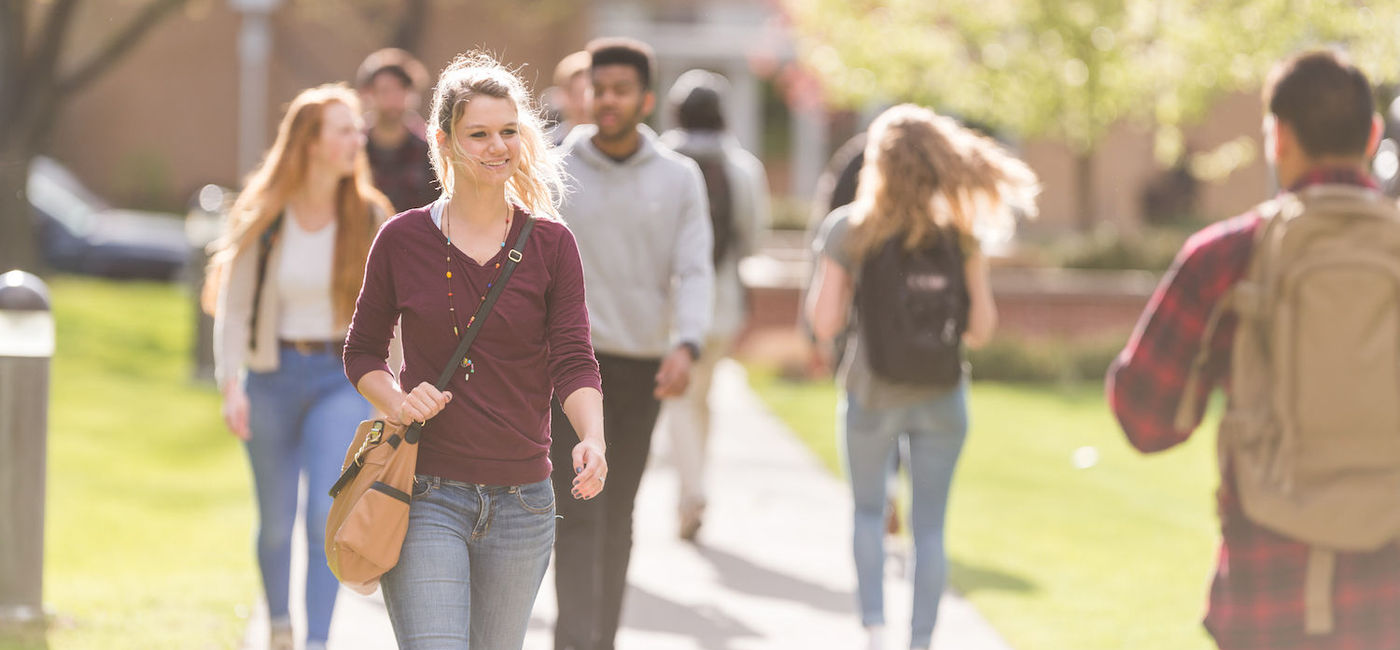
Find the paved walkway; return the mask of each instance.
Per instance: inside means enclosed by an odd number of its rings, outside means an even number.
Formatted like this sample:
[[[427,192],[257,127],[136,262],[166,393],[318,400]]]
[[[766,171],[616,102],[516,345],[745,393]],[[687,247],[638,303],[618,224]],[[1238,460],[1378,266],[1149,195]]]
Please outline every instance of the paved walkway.
[[[712,438],[712,488],[707,517],[698,545],[682,542],[675,537],[675,475],[666,457],[666,438],[660,435],[637,504],[637,532],[619,646],[622,650],[757,650],[860,649],[864,640],[854,606],[854,572],[849,553],[849,493],[775,417],[768,413],[749,389],[740,364],[725,361],[716,375],[714,401],[719,428]],[[395,647],[380,596],[362,597],[343,589],[331,632],[330,650],[365,650]],[[951,593],[943,599],[934,645],[935,650],[1010,650],[964,600]],[[909,589],[897,575],[899,562],[890,562],[891,579],[887,581],[888,649],[907,648]],[[546,576],[530,624],[525,650],[550,650],[555,603],[552,573]],[[261,649],[266,622],[256,619],[250,624],[248,650]]]

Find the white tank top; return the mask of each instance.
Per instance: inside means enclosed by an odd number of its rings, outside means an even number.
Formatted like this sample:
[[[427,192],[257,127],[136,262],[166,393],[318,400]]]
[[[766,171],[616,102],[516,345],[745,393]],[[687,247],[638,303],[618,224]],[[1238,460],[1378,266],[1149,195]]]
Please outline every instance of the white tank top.
[[[334,323],[331,295],[332,270],[336,229],[335,221],[313,232],[306,231],[299,225],[290,208],[286,208],[279,245],[279,266],[276,280],[279,318],[278,335],[280,339],[325,341],[339,338],[343,333],[337,332]]]

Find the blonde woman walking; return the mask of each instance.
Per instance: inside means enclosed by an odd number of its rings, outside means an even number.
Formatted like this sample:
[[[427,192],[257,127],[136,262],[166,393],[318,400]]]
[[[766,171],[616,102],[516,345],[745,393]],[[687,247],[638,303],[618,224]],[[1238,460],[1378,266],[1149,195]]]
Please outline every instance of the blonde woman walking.
[[[399,647],[408,650],[476,648],[498,650],[521,648],[532,607],[555,541],[555,495],[551,480],[551,398],[557,398],[580,440],[572,445],[570,498],[591,499],[602,491],[608,468],[604,453],[601,381],[590,340],[581,263],[573,235],[554,214],[561,185],[557,160],[549,152],[539,118],[520,79],[484,53],[459,56],[438,78],[429,119],[430,154],[444,194],[436,203],[399,214],[384,226],[372,249],[345,353],[345,375],[376,406],[397,423],[424,422],[406,536],[398,563],[380,581]],[[484,321],[464,363],[443,392],[433,385],[527,225],[533,223],[513,274]],[[401,322],[405,365],[396,380],[384,360],[395,322]]]
[[[883,573],[883,531],[889,461],[900,436],[907,437],[912,488],[911,525],[914,540],[913,605],[909,648],[929,647],[946,576],[943,528],[952,476],[967,429],[967,371],[961,357],[961,347],[978,347],[990,339],[997,320],[986,261],[974,233],[979,222],[1004,216],[1004,201],[1030,210],[1038,182],[1031,170],[990,141],[925,108],[902,104],[886,111],[870,127],[856,201],[829,214],[816,241],[821,253],[817,278],[809,292],[806,311],[819,342],[830,342],[851,320],[855,330],[837,378],[842,390],[837,414],[854,501],[853,535],[860,613],[872,649],[884,648]],[[902,307],[931,297],[951,306],[946,328],[920,324],[903,340],[891,341],[881,321]],[[949,361],[944,368],[901,368],[899,362],[930,345],[921,339],[931,330],[941,332]],[[889,263],[917,256],[940,271],[919,275],[882,275]],[[883,293],[900,297],[880,319],[862,319],[854,305],[875,304]]]

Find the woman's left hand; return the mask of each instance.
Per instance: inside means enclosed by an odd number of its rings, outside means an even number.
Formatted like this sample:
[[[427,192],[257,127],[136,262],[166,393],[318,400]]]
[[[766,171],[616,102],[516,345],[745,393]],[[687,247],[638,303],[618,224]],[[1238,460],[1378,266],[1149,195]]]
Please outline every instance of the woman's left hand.
[[[604,450],[601,444],[593,440],[584,440],[573,447],[572,458],[576,476],[573,481],[572,494],[575,499],[586,500],[592,499],[602,491],[606,480],[608,468]]]

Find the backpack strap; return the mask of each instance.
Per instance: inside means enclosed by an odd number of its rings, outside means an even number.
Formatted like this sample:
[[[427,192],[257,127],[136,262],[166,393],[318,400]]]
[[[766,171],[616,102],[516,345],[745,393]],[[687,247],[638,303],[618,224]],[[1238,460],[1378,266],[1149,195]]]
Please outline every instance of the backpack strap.
[[[262,298],[261,294],[265,283],[267,268],[272,248],[279,238],[285,212],[280,212],[272,222],[259,236],[256,278],[249,328],[249,349],[255,348],[256,343]]]
[[[1199,408],[1199,384],[1205,368],[1209,362],[1212,351],[1211,347],[1219,324],[1225,314],[1234,310],[1235,287],[1231,287],[1224,295],[1212,311],[1204,330],[1203,336],[1187,375],[1174,420],[1174,428],[1178,431],[1190,431],[1196,426]]]
[[[1304,623],[1305,633],[1309,635],[1328,635],[1334,630],[1334,621],[1331,596],[1334,580],[1336,555],[1335,551],[1310,545],[1304,580]]]
[[[1257,287],[1246,288],[1236,281],[1225,293],[1213,309],[1208,319],[1195,356],[1189,369],[1174,419],[1174,428],[1178,431],[1189,431],[1196,426],[1199,409],[1199,384],[1210,359],[1213,343],[1219,324],[1227,312],[1234,312],[1238,315],[1241,310],[1252,313],[1256,310]],[[1263,221],[1255,238],[1255,249],[1252,254],[1256,259],[1259,245],[1267,240],[1268,232],[1272,225],[1279,222],[1278,218],[1283,209],[1283,203],[1277,199],[1264,202],[1255,208]],[[1250,263],[1251,269],[1257,261],[1251,259]]]

